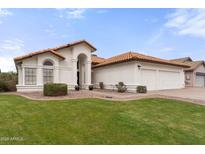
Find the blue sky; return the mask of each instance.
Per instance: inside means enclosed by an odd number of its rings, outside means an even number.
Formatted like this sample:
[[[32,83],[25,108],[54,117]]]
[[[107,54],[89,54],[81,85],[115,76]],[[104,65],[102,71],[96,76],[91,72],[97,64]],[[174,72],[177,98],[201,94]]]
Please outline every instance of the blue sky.
[[[9,71],[16,70],[13,61],[13,57],[22,55],[31,51],[52,47],[67,43],[84,38],[90,42],[98,49],[96,53],[97,55],[105,58],[129,51],[133,51],[168,59],[189,56],[193,58],[194,60],[205,59],[205,9],[0,9],[0,69],[3,71]]]

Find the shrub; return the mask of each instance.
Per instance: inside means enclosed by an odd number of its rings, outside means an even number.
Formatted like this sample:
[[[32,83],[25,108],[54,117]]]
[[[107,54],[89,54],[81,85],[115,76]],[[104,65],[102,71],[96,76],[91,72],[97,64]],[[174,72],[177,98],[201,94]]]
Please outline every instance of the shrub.
[[[16,91],[16,82],[12,80],[8,81],[5,82],[6,87],[5,91]]]
[[[79,91],[80,89],[79,85],[76,85],[75,88],[76,91]]]
[[[89,90],[93,90],[93,85],[89,85]]]
[[[0,92],[5,92],[6,90],[6,85],[5,81],[0,80]]]
[[[103,82],[99,82],[99,85],[100,89],[104,89],[104,83]]]
[[[16,91],[17,78],[17,74],[13,72],[6,72],[8,73],[3,72],[5,73],[0,73],[0,92],[15,91]]]
[[[120,83],[116,84],[116,86],[118,90],[118,92],[122,93],[127,91],[127,87],[126,86],[123,82],[118,82]]]
[[[43,88],[44,96],[62,96],[67,95],[67,86],[66,84],[56,83],[46,83],[48,84],[44,84],[44,90]]]
[[[3,81],[11,81],[11,80],[16,82],[17,84],[17,73],[13,72],[2,72],[4,73],[0,73],[0,80]]]
[[[12,91],[16,91],[16,82],[11,80],[9,81],[4,81],[0,80],[0,92],[7,92]]]
[[[147,93],[147,89],[146,86],[137,86],[136,90],[138,94],[139,93]]]

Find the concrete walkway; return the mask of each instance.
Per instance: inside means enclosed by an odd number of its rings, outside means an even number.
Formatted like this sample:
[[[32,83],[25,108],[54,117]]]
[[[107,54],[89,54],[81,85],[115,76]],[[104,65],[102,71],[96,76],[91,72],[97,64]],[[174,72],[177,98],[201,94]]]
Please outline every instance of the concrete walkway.
[[[64,96],[50,97],[43,96],[42,92],[34,92],[22,93],[17,92],[9,93],[3,93],[6,94],[10,94],[19,95],[27,98],[33,100],[59,100],[72,99],[91,98],[96,98],[110,100],[117,101],[121,101],[136,100],[146,98],[165,98],[186,101],[198,104],[205,105],[205,88],[185,88],[183,89],[168,90],[154,91],[148,92],[147,94],[127,93],[119,93],[115,91],[107,90],[102,90],[96,89],[92,91],[85,90],[75,91],[70,91],[69,90],[68,95]]]

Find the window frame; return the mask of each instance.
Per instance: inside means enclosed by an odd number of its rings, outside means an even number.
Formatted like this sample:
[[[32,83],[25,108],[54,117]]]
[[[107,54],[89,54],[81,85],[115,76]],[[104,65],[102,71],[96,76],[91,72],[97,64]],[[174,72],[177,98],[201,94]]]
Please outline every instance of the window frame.
[[[43,62],[43,66],[49,67],[53,67],[54,65],[53,61],[49,59],[48,59]]]
[[[49,83],[53,83],[54,81],[54,69],[53,68],[49,68],[45,67],[44,69],[43,67],[43,82],[44,84]],[[46,73],[48,74],[45,74]]]
[[[49,59],[47,59],[43,61],[43,68],[42,72],[43,80],[43,84],[49,83],[53,83],[54,81],[54,64],[53,60]],[[51,64],[53,65],[48,65],[46,64],[47,62]],[[45,71],[47,71],[47,75],[46,76]]]
[[[24,70],[24,84],[27,85],[36,85],[37,83],[37,69],[35,68],[29,67],[25,67]]]

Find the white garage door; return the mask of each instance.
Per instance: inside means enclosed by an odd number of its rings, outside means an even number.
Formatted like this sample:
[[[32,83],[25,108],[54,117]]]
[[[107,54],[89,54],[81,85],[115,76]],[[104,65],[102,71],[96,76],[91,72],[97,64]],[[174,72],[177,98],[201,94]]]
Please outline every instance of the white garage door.
[[[201,75],[196,75],[196,79],[195,83],[196,81],[196,86],[199,87],[205,87],[205,76]]]
[[[159,71],[159,78],[158,82],[159,80],[158,87],[160,89],[171,89],[180,88],[180,74],[179,72],[167,71],[161,71],[163,70]]]
[[[180,79],[180,73],[178,72],[171,71],[167,71],[159,70],[158,75],[156,70],[146,69],[142,69],[142,85],[146,85],[148,90],[155,90],[170,89],[174,89],[181,88]]]
[[[156,83],[157,85],[156,81],[157,83],[156,76],[156,70],[146,69],[142,69],[142,85],[146,85],[148,90],[155,90],[156,88]]]

